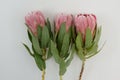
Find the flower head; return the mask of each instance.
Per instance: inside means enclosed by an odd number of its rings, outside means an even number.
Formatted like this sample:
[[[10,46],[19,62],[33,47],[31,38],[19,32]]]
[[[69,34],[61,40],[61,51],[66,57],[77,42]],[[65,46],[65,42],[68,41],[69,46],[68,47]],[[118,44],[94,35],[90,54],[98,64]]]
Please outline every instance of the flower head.
[[[25,22],[30,29],[33,33],[35,35],[37,35],[37,29],[38,25],[41,25],[39,26],[44,27],[45,23],[45,19],[43,14],[39,11],[34,11],[36,12],[32,12],[25,16]]]
[[[56,30],[55,28],[56,32],[58,32],[60,28],[62,23],[65,23],[66,27],[66,31],[68,31],[72,24],[73,19],[72,16],[73,15],[60,14],[56,16],[55,21],[55,26]]]
[[[76,26],[76,31],[81,33],[84,37],[85,36],[86,30],[88,28],[88,26],[91,31],[92,35],[94,35],[94,31],[97,23],[96,20],[96,16],[92,14],[79,14],[75,16],[74,20],[75,28]]]

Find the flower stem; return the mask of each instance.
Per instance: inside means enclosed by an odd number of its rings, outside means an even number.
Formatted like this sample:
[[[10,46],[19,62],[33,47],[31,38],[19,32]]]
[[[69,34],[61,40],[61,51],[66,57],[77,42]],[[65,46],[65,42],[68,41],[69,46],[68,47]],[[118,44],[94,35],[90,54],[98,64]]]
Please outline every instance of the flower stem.
[[[42,49],[43,57],[42,55],[43,60],[46,60],[46,49]]]
[[[82,76],[84,71],[85,61],[83,59],[82,64],[82,66],[79,78],[79,80],[82,80]]]
[[[60,75],[60,80],[64,80],[62,78],[62,75]]]
[[[43,68],[42,75],[42,80],[45,80],[45,70]]]

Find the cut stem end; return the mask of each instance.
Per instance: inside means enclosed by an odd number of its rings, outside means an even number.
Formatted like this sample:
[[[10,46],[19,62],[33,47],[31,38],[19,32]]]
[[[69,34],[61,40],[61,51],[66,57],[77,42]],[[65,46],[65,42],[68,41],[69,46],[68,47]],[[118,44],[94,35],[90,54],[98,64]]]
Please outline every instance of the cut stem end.
[[[82,61],[82,66],[79,78],[79,80],[82,80],[82,76],[84,71],[85,61]]]
[[[45,80],[45,70],[43,68],[42,75],[42,80]]]
[[[60,75],[60,80],[64,80],[62,78],[62,75]]]

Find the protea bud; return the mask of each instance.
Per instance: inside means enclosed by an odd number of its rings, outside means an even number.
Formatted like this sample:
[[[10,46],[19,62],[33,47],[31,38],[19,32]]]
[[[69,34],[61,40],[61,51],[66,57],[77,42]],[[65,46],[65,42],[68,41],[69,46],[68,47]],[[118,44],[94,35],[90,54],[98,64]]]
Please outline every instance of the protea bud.
[[[51,37],[52,37],[51,25],[48,19],[46,21],[43,15],[40,11],[34,11],[36,12],[32,12],[27,15],[26,14],[25,21],[26,24],[28,28],[27,32],[28,30],[28,37],[31,42],[32,46],[32,53],[29,48],[26,44],[23,44],[30,54],[32,56],[33,56],[34,59],[39,69],[43,72],[42,77],[42,79],[40,80],[44,80],[45,76],[46,63],[45,62],[47,59],[51,57],[49,46]]]
[[[78,14],[77,16],[76,14],[74,21],[77,33],[80,32],[82,34],[83,38],[84,38],[86,34],[86,30],[88,27],[91,31],[92,35],[94,35],[95,28],[97,23],[96,22],[96,16],[92,14]]]
[[[34,11],[36,12],[32,12],[25,16],[25,22],[26,24],[33,33],[35,35],[37,35],[37,29],[38,25],[41,25],[39,26],[44,27],[45,23],[45,19],[43,14],[39,11]]]
[[[80,15],[76,15],[74,19],[75,28],[76,28],[77,37],[75,38],[76,50],[79,57],[82,61],[82,66],[79,78],[79,80],[82,80],[82,76],[85,64],[86,59],[87,59],[95,55],[99,52],[98,47],[98,43],[100,38],[101,32],[101,27],[97,27],[96,16],[92,14],[78,14]]]
[[[56,16],[55,21],[55,29],[56,35],[55,33],[55,38],[54,43],[52,40],[51,42],[51,46],[50,48],[52,49],[50,49],[53,56],[57,64],[58,62],[59,66],[59,68],[60,70],[59,69],[60,80],[62,80],[62,76],[65,74],[66,70],[73,58],[73,52],[70,51],[74,51],[74,46],[76,45],[71,44],[72,36],[71,34],[72,30],[72,23],[73,19],[72,15],[62,14],[60,14]]]
[[[55,28],[56,32],[58,32],[63,22],[64,24],[65,22],[66,27],[66,31],[68,31],[72,24],[72,19],[73,21],[72,15],[67,15],[62,13],[62,14],[57,15],[55,19]]]

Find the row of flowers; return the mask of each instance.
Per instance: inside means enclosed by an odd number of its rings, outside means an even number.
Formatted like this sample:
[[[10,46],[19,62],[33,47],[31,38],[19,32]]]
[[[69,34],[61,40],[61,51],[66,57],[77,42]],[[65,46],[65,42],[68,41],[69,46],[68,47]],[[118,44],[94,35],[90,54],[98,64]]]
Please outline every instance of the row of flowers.
[[[74,53],[77,53],[78,56],[82,62],[82,66],[80,74],[79,80],[82,80],[82,76],[84,68],[85,62],[88,59],[93,56],[97,54],[100,50],[98,50],[98,43],[100,38],[101,32],[101,27],[97,27],[97,20],[95,15],[93,14],[79,14],[75,16],[74,16],[70,14],[62,14],[64,13],[59,14],[55,17],[54,26],[55,27],[52,27],[50,22],[49,19],[45,19],[45,18],[41,11],[36,11],[29,13],[25,18],[25,22],[28,28],[28,37],[32,44],[32,52],[26,44],[23,44],[33,58],[34,58],[37,65],[39,69],[43,72],[42,76],[42,80],[44,80],[45,76],[46,65],[45,61],[53,56],[57,64],[58,62],[59,66],[59,70],[60,80],[62,80],[62,77],[66,71],[74,56]],[[53,30],[51,29],[54,28]]]

